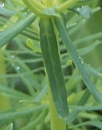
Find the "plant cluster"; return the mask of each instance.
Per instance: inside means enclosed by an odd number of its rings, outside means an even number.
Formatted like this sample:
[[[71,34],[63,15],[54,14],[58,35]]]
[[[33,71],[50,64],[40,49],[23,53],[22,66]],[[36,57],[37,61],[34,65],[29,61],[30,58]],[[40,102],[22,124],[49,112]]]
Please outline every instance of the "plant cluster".
[[[2,0],[0,4],[0,129],[3,130],[61,130],[67,130],[72,129],[81,130],[102,129],[102,119],[101,115],[102,105],[102,89],[101,85],[102,81],[101,67],[101,49],[100,51],[102,33],[89,26],[93,17],[97,15],[101,16],[100,13],[101,9],[98,0],[37,0],[24,0],[20,1],[12,0]],[[98,30],[98,25],[96,25],[97,29]]]

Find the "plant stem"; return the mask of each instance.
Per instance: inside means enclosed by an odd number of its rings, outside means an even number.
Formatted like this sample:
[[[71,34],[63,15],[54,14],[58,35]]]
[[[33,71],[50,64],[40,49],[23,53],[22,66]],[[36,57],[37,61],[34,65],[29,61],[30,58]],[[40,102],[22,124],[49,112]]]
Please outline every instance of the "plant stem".
[[[44,5],[47,7],[51,7],[53,4],[53,0],[43,0]]]
[[[39,2],[35,0],[31,0],[32,4],[38,8],[40,10],[44,10],[44,6]]]
[[[66,124],[65,120],[60,118],[57,113],[54,102],[52,96],[49,84],[48,86],[48,90],[49,102],[50,118],[51,126],[51,130],[66,130]]]
[[[64,2],[60,5],[56,7],[56,11],[59,12],[65,11],[67,9],[72,6],[77,2],[80,0],[69,0],[65,2]]]
[[[34,0],[32,4],[32,1],[24,0],[22,0],[25,5],[35,14],[36,14],[36,15],[41,17],[42,15],[42,11],[38,8],[37,7],[39,6],[36,7],[34,4],[35,1]],[[38,4],[38,3],[39,2],[35,3]],[[42,8],[44,7],[39,7]]]

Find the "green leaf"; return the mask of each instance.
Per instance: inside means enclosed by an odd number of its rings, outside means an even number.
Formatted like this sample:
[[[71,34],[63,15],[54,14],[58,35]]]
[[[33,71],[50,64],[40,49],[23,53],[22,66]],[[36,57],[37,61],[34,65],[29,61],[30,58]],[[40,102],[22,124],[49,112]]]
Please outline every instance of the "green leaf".
[[[18,118],[22,117],[26,115],[32,114],[33,112],[40,111],[46,107],[46,105],[38,105],[40,106],[35,106],[31,108],[27,108],[22,110],[21,109],[17,111],[8,112],[4,112],[0,113],[0,121],[5,121]]]
[[[16,13],[17,12],[14,12],[9,10],[4,7],[0,6],[0,13],[1,15],[10,16]]]
[[[48,16],[59,16],[57,12],[56,11],[55,7],[51,7],[53,8],[45,8],[43,12],[43,14],[47,15]]]
[[[38,43],[37,44],[35,40],[33,44],[33,41],[31,39],[27,39],[27,41],[26,42],[28,47],[32,49],[36,52],[42,53],[41,52],[41,51],[40,47]]]
[[[96,40],[102,38],[102,32],[97,32],[99,33],[92,34],[83,38],[79,39],[74,42],[75,44],[79,44],[85,42],[91,41],[92,40]]]
[[[89,53],[90,52],[95,49],[98,45],[102,43],[102,42],[98,41],[95,41],[93,44],[86,47],[84,47],[80,49],[77,50],[79,51],[77,51],[80,56],[82,56]]]
[[[100,129],[101,130],[102,128],[102,122],[100,121],[95,121],[97,120],[93,121],[89,121],[82,123],[79,124],[74,126],[75,127],[71,127],[68,129],[74,129],[81,126],[84,126],[87,125],[85,126],[89,125],[94,126]]]
[[[94,106],[80,106],[82,105],[78,106],[73,106],[75,105],[71,106],[73,105],[69,105],[69,107],[76,110],[85,111],[89,111],[102,110],[102,105],[98,106],[100,105]]]
[[[73,122],[77,117],[81,110],[74,109],[71,113],[70,112],[66,119],[66,122],[69,123]],[[90,93],[88,89],[86,89],[83,96],[81,97],[79,102],[78,105],[79,106],[80,105],[84,105],[86,103],[90,96]]]
[[[102,80],[102,73],[101,73],[97,70],[90,66],[84,63],[84,65],[87,71],[99,79]]]
[[[61,38],[65,45],[68,51],[71,56],[72,59],[74,63],[78,69],[82,77],[84,82],[94,97],[98,102],[102,103],[102,94],[98,92],[93,83],[90,79],[90,78],[85,69],[82,63],[81,62],[81,61],[72,43],[69,37],[66,29],[63,23],[61,18],[55,17],[55,23],[61,37]]]
[[[11,89],[7,86],[1,82],[0,83],[0,91],[5,95],[9,95],[9,97],[15,98],[20,100],[20,99],[24,100],[24,99],[28,100],[26,99],[30,99],[32,98],[28,95],[16,90]]]
[[[54,30],[52,21],[49,19],[47,20],[40,20],[40,25],[39,23],[40,29],[40,40],[42,53],[46,70],[48,77],[49,82],[52,94],[53,100],[54,100],[57,111],[60,117],[66,117],[68,114],[67,97],[65,85],[63,76],[61,68],[61,65],[59,57],[59,53],[58,49],[57,42]]]
[[[79,8],[73,9],[74,8],[68,9],[79,14],[83,17],[87,19],[89,18],[92,12],[91,13],[91,8],[88,6],[82,6],[81,8],[77,7]]]
[[[46,111],[42,111],[39,115],[39,116],[36,117],[36,120],[33,119],[32,123],[31,121],[20,130],[31,130],[35,129],[36,125],[37,126],[39,122],[39,120],[41,124],[43,119],[44,120],[46,115]]]
[[[27,13],[24,17],[25,18],[23,18],[13,25],[13,26],[2,32],[0,32],[0,47],[1,47],[6,44],[8,43],[6,42],[8,42],[12,39],[24,29],[33,22],[33,20],[37,17],[33,16],[35,15],[31,13]]]
[[[86,18],[86,19],[90,17],[91,13],[91,8],[88,6],[82,6],[81,8],[77,8],[76,11],[85,18]]]
[[[11,123],[11,124],[7,126],[6,130],[13,130],[13,123]]]

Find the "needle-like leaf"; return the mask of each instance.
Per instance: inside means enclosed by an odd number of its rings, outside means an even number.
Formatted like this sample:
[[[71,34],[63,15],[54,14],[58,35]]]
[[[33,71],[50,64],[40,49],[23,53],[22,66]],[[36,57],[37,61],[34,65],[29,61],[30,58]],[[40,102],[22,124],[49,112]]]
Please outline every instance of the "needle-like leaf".
[[[69,37],[66,29],[65,26],[62,21],[61,16],[60,18],[56,17],[55,18],[55,23],[60,35],[62,40],[66,46],[68,51],[69,52],[71,56],[73,61],[78,69],[79,70],[84,82],[94,97],[97,101],[102,103],[102,94],[99,93],[95,87],[93,83],[90,79],[90,78],[85,69],[82,63],[81,62],[81,61],[75,49],[75,48],[72,43]]]

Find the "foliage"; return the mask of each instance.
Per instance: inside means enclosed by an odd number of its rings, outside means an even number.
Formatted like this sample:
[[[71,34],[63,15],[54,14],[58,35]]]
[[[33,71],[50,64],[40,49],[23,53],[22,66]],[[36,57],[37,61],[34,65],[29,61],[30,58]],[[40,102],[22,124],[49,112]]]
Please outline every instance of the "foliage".
[[[95,129],[102,129],[102,119],[101,115],[102,105],[102,94],[101,79],[102,81],[101,66],[102,62],[101,57],[101,36],[102,38],[101,27],[96,23],[101,20],[100,9],[97,0],[68,0],[72,2],[70,3],[66,0],[59,1],[55,2],[48,2],[43,0],[43,4],[47,6],[45,9],[39,1],[32,0],[29,2],[26,0],[21,1],[11,0],[6,0],[0,2],[0,72],[0,130],[34,130],[50,130],[49,122],[52,120],[52,130],[53,130],[54,125],[59,126],[59,130],[63,128],[66,129],[86,130]],[[52,111],[52,117],[50,117],[49,110]],[[96,24],[95,26],[90,26],[90,24],[94,24],[94,20]],[[99,19],[94,18],[99,15]],[[53,4],[57,5],[59,6],[54,7]],[[54,104],[52,100],[53,95]],[[44,71],[46,66],[46,72]],[[60,90],[60,84],[62,88]],[[34,9],[35,5],[37,8]],[[26,3],[28,7],[25,6]],[[56,109],[58,113],[57,116]],[[51,35],[51,38],[48,36]],[[34,2],[33,4],[30,2]],[[35,10],[37,9],[41,11]],[[29,11],[28,6],[30,9]],[[61,118],[60,120],[59,115]]]

